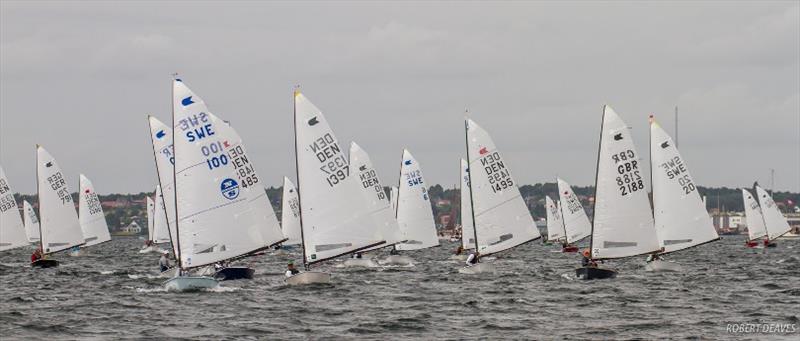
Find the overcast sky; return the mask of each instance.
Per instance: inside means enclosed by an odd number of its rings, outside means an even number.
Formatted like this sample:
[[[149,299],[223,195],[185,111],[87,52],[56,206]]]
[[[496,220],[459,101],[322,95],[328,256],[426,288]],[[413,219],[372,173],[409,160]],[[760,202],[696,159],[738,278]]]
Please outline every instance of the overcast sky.
[[[471,117],[491,133],[518,183],[554,182],[557,175],[576,185],[593,184],[602,105],[610,104],[631,127],[641,156],[648,158],[648,115],[652,112],[670,134],[674,131],[673,107],[680,107],[679,147],[697,184],[709,186],[750,186],[756,179],[768,186],[770,169],[776,169],[776,189],[800,191],[800,7],[797,1],[773,2],[563,2],[327,3],[185,2],[71,3],[3,0],[0,5],[0,161],[15,192],[35,192],[35,143],[43,144],[56,158],[76,190],[79,171],[89,176],[99,193],[150,191],[157,182],[146,117],[149,113],[169,122],[171,74],[177,72],[218,116],[231,121],[242,137],[262,179],[278,187],[284,174],[294,178],[291,88],[296,84],[326,115],[341,142],[357,141],[370,155],[384,184],[395,183],[403,147],[408,147],[421,164],[428,182],[451,186],[458,181],[458,158],[464,154],[464,108],[469,108]]]

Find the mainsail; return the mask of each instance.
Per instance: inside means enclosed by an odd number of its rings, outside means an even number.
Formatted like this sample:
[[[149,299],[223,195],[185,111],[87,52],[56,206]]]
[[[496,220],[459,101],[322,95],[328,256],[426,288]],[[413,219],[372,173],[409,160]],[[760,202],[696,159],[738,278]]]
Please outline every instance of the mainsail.
[[[471,190],[478,247],[478,251],[484,256],[490,254],[506,250],[541,237],[525,202],[522,197],[505,161],[501,156],[489,134],[471,119],[467,119],[465,123],[466,135],[466,145],[470,172]]]
[[[295,154],[301,213],[301,226],[303,233],[304,260],[307,265],[385,243],[374,238],[376,226],[369,207],[364,200],[356,178],[350,168],[349,161],[322,112],[304,96],[299,91],[295,91],[294,100]]]
[[[8,250],[27,245],[29,243],[16,201],[3,169],[0,166],[0,251]]]
[[[566,238],[566,242],[569,244],[575,243],[587,237],[591,234],[591,224],[579,199],[568,183],[560,178],[557,178],[559,197],[558,205],[562,216]]]
[[[591,244],[591,258],[597,259],[619,258],[654,252],[660,250],[642,168],[642,161],[635,149],[629,127],[625,123],[608,105],[604,108],[599,147],[596,181],[595,205]]]
[[[240,175],[226,149],[233,142],[223,133],[228,125],[210,114],[204,102],[179,80],[174,80],[173,85],[173,130],[177,136],[174,140],[175,174],[175,189],[179,254],[182,268],[198,267],[242,256],[264,247],[259,220],[250,203],[256,191],[245,190],[246,183],[242,182]]]
[[[651,118],[650,129],[650,147],[654,220],[660,246],[664,248],[664,252],[672,252],[720,239],[685,163],[677,149],[673,140],[660,126],[655,120]]]
[[[288,239],[282,244],[287,245],[298,245],[302,243],[302,239],[300,225],[300,221],[299,200],[296,187],[288,177],[284,177],[282,193],[281,220],[281,225],[283,236]]]
[[[349,154],[349,161],[352,168],[356,173],[360,189],[374,219],[377,227],[375,238],[381,240],[385,240],[386,243],[364,250],[367,251],[393,245],[404,240],[403,236],[399,228],[392,206],[380,181],[367,152],[354,142],[351,142]]]
[[[767,233],[768,240],[773,240],[783,235],[791,230],[787,220],[781,212],[770,195],[764,189],[759,186],[755,186],[759,199],[759,201]]]
[[[390,201],[393,209],[395,213],[395,218],[397,214],[397,205],[398,187],[396,186],[391,186],[390,189]]]
[[[85,243],[75,206],[64,176],[60,168],[53,157],[42,146],[37,146],[37,171],[39,206],[41,238],[40,242],[45,255],[68,249]]]
[[[471,198],[469,188],[470,184],[469,177],[469,167],[466,160],[462,159],[460,161],[460,175],[461,179],[460,184],[460,205],[461,227],[461,243],[463,249],[475,249],[474,226],[472,216]]]
[[[154,232],[154,227],[155,205],[153,199],[148,196],[146,199],[147,226],[148,232],[148,240],[150,241],[154,240],[153,236]]]
[[[111,238],[103,210],[98,196],[94,188],[92,182],[81,173],[79,183],[80,187],[79,198],[79,220],[85,242],[85,246],[91,246],[112,240]]]
[[[440,245],[437,233],[429,196],[427,190],[427,186],[418,162],[408,150],[404,150],[403,153],[398,191],[397,212],[397,221],[406,241],[396,245],[396,250],[417,250]]]
[[[150,136],[153,148],[154,156],[159,182],[161,188],[164,205],[164,213],[166,217],[170,238],[172,242],[173,253],[176,259],[180,259],[180,253],[178,247],[179,242],[177,235],[175,220],[176,213],[175,208],[175,196],[173,182],[174,155],[173,142],[173,130],[168,126],[153,116],[148,116],[148,121],[150,129]],[[159,210],[158,205],[155,210]]]
[[[39,230],[39,220],[37,215],[31,204],[27,200],[23,200],[23,220],[28,241],[32,243],[39,242],[40,237]]]
[[[157,185],[155,192],[153,224],[153,231],[152,240],[157,244],[167,243],[171,241],[171,236],[167,222],[166,213],[166,207],[162,190],[160,185]]]
[[[764,221],[761,209],[758,203],[748,190],[743,188],[741,189],[743,198],[748,235],[748,240],[754,240],[766,236],[767,232]]]
[[[548,241],[555,242],[564,242],[566,239],[565,230],[559,203],[552,200],[549,196],[545,196],[547,233],[548,233]]]

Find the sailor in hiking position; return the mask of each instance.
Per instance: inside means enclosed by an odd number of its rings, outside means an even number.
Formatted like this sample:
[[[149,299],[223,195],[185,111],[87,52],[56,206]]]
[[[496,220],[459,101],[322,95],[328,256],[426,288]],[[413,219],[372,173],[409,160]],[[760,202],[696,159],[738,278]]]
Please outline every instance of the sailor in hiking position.
[[[33,263],[41,259],[42,259],[42,253],[40,248],[38,248],[32,253],[31,258],[31,263]]]
[[[159,263],[160,271],[163,272],[167,270],[171,267],[168,256],[169,252],[168,251],[164,251],[161,256],[159,260]]]
[[[479,264],[480,253],[476,251],[475,253],[471,253],[467,258],[466,263],[467,266],[472,266],[477,264],[478,262]]]

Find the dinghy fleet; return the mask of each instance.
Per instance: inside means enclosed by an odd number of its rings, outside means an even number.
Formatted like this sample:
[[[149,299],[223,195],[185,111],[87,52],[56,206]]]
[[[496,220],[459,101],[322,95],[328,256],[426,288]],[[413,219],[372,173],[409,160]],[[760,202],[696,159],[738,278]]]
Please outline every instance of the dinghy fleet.
[[[347,152],[323,113],[296,88],[294,95],[294,147],[296,184],[284,176],[280,223],[268,199],[263,179],[233,125],[210,112],[203,100],[177,78],[172,81],[172,117],[169,125],[152,116],[147,116],[157,179],[153,197],[147,197],[147,242],[139,252],[170,254],[177,263],[162,273],[166,290],[189,291],[218,287],[220,281],[252,278],[256,270],[242,263],[249,257],[264,255],[266,250],[299,247],[302,251],[302,271],[290,266],[285,279],[288,285],[331,283],[331,274],[320,270],[316,265],[347,255],[351,257],[338,266],[375,268],[389,266],[414,267],[414,251],[439,246],[428,188],[421,166],[408,149],[403,150],[399,166],[399,178],[389,187],[381,180],[365,148],[352,141]],[[567,181],[557,177],[558,197],[546,197],[547,242],[560,244],[564,253],[580,252],[584,259],[574,275],[582,279],[614,278],[618,271],[601,262],[622,258],[647,256],[645,268],[649,271],[680,271],[680,264],[663,260],[664,255],[719,240],[698,190],[673,140],[650,116],[650,174],[646,174],[642,159],[634,145],[630,127],[607,105],[603,109],[597,158],[593,216],[591,220]],[[468,261],[458,272],[466,276],[497,272],[493,259],[503,252],[542,238],[509,167],[488,132],[468,117],[464,126],[465,151],[459,165],[460,186],[461,244],[453,259]],[[102,207],[90,179],[80,174],[77,212],[64,175],[53,157],[42,146],[36,146],[39,217],[30,203],[23,202],[22,218],[2,167],[0,171],[0,251],[36,244],[38,248],[31,260],[32,267],[58,267],[55,254],[64,251],[75,257],[111,239]],[[775,239],[789,231],[789,226],[767,191],[756,185],[752,191],[742,189],[747,218],[749,247],[772,247]],[[652,207],[646,181],[652,183]]]

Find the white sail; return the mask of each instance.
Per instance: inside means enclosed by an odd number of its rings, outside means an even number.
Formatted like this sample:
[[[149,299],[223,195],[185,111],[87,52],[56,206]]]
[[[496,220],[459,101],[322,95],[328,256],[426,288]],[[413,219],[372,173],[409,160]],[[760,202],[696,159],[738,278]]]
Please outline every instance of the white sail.
[[[302,238],[300,224],[299,200],[295,186],[288,177],[284,177],[282,193],[281,224],[283,235],[287,240],[282,244],[287,245],[298,245],[302,243]]]
[[[397,211],[397,205],[398,187],[396,186],[391,186],[390,189],[390,201],[392,205],[392,207],[395,213],[395,217],[396,217]]]
[[[416,250],[440,245],[439,244],[436,228],[426,182],[418,162],[408,150],[404,150],[403,153],[398,191],[397,214],[397,220],[406,241],[396,245],[396,250]]]
[[[18,206],[3,169],[0,166],[0,251],[8,250],[23,246],[28,245],[28,240]]]
[[[672,252],[719,239],[718,235],[685,163],[671,138],[654,119],[651,119],[650,130],[650,147],[654,220],[660,246],[664,248],[664,252]]]
[[[404,240],[402,233],[399,228],[392,205],[379,179],[367,152],[354,142],[351,142],[349,157],[350,164],[357,177],[356,180],[359,184],[359,188],[369,208],[377,229],[375,237],[380,240],[385,240],[385,244],[377,245],[364,251],[368,251],[396,244]]]
[[[546,202],[546,224],[548,236],[548,241],[555,242],[563,242],[566,238],[562,216],[558,203],[553,201],[549,196],[545,196]]]
[[[243,192],[248,192],[249,202],[252,210],[256,216],[256,223],[260,228],[260,230],[264,247],[270,247],[285,240],[278,220],[267,194],[263,182],[257,173],[253,164],[250,160],[242,139],[233,127],[226,123],[219,125],[217,134],[223,142],[223,146],[232,165],[237,175],[238,180]],[[211,113],[207,113],[214,119],[218,121],[222,121]]]
[[[469,177],[469,167],[466,160],[462,159],[460,161],[460,175],[461,179],[460,186],[460,211],[462,231],[461,241],[463,249],[475,249],[474,228],[470,192],[469,188],[470,184]]]
[[[204,102],[179,80],[174,80],[173,85],[173,103],[175,174],[175,195],[177,199],[178,234],[181,268],[189,268],[211,264],[248,254],[264,246],[258,219],[250,203],[252,191],[246,191],[232,160],[225,149],[228,137],[221,133],[228,125],[210,114]]]
[[[174,156],[173,137],[173,130],[153,116],[148,116],[148,120],[151,132],[150,136],[154,151],[155,162],[160,186],[162,191],[162,194],[169,233],[172,244],[173,255],[178,258],[179,253],[178,246],[179,242],[177,234],[175,221],[176,219],[175,201],[173,181]]]
[[[767,232],[764,221],[761,208],[758,203],[748,190],[744,189],[741,189],[743,198],[748,235],[748,240],[754,240],[766,236]]]
[[[322,112],[297,90],[294,95],[295,115],[294,119],[298,182],[304,245],[304,254],[307,265],[384,243],[384,241],[375,239],[376,228],[374,220],[360,190],[355,173],[351,171],[349,161]]]
[[[39,228],[39,220],[37,215],[31,204],[27,200],[23,200],[23,222],[25,227],[25,231],[29,242],[34,243],[38,243],[40,239]]]
[[[153,199],[148,196],[146,199],[147,226],[148,232],[148,240],[153,241],[154,227],[155,204]]]
[[[37,170],[39,205],[41,237],[41,242],[44,254],[48,254],[71,248],[85,243],[75,206],[62,171],[52,156],[42,146],[37,146]]]
[[[82,174],[80,174],[79,187],[80,185],[79,200],[79,220],[85,242],[85,246],[90,246],[99,244],[111,240],[111,238],[103,210],[98,196],[91,181]]]
[[[770,195],[764,189],[759,186],[755,186],[757,192],[764,221],[764,225],[766,228],[768,239],[773,240],[783,235],[791,230],[787,220],[778,207]]]
[[[153,221],[153,231],[152,240],[157,244],[167,243],[171,241],[171,234],[167,223],[166,210],[166,206],[162,190],[160,185],[157,185],[155,192],[154,210]]]
[[[643,162],[636,151],[629,128],[625,123],[609,106],[605,106],[604,110],[598,159],[593,232],[591,244],[591,255],[593,259],[621,258],[658,251],[660,248],[656,232],[642,168]]]
[[[475,220],[474,224],[477,232],[478,251],[483,255],[499,252],[542,237],[541,236],[511,174],[508,166],[497,149],[489,134],[472,120],[467,119],[465,123],[466,127],[468,160],[470,170],[471,190]]]
[[[557,178],[559,197],[558,202],[564,225],[564,229],[567,237],[566,241],[570,244],[577,242],[587,237],[591,234],[591,224],[579,199],[567,182],[560,178]]]

